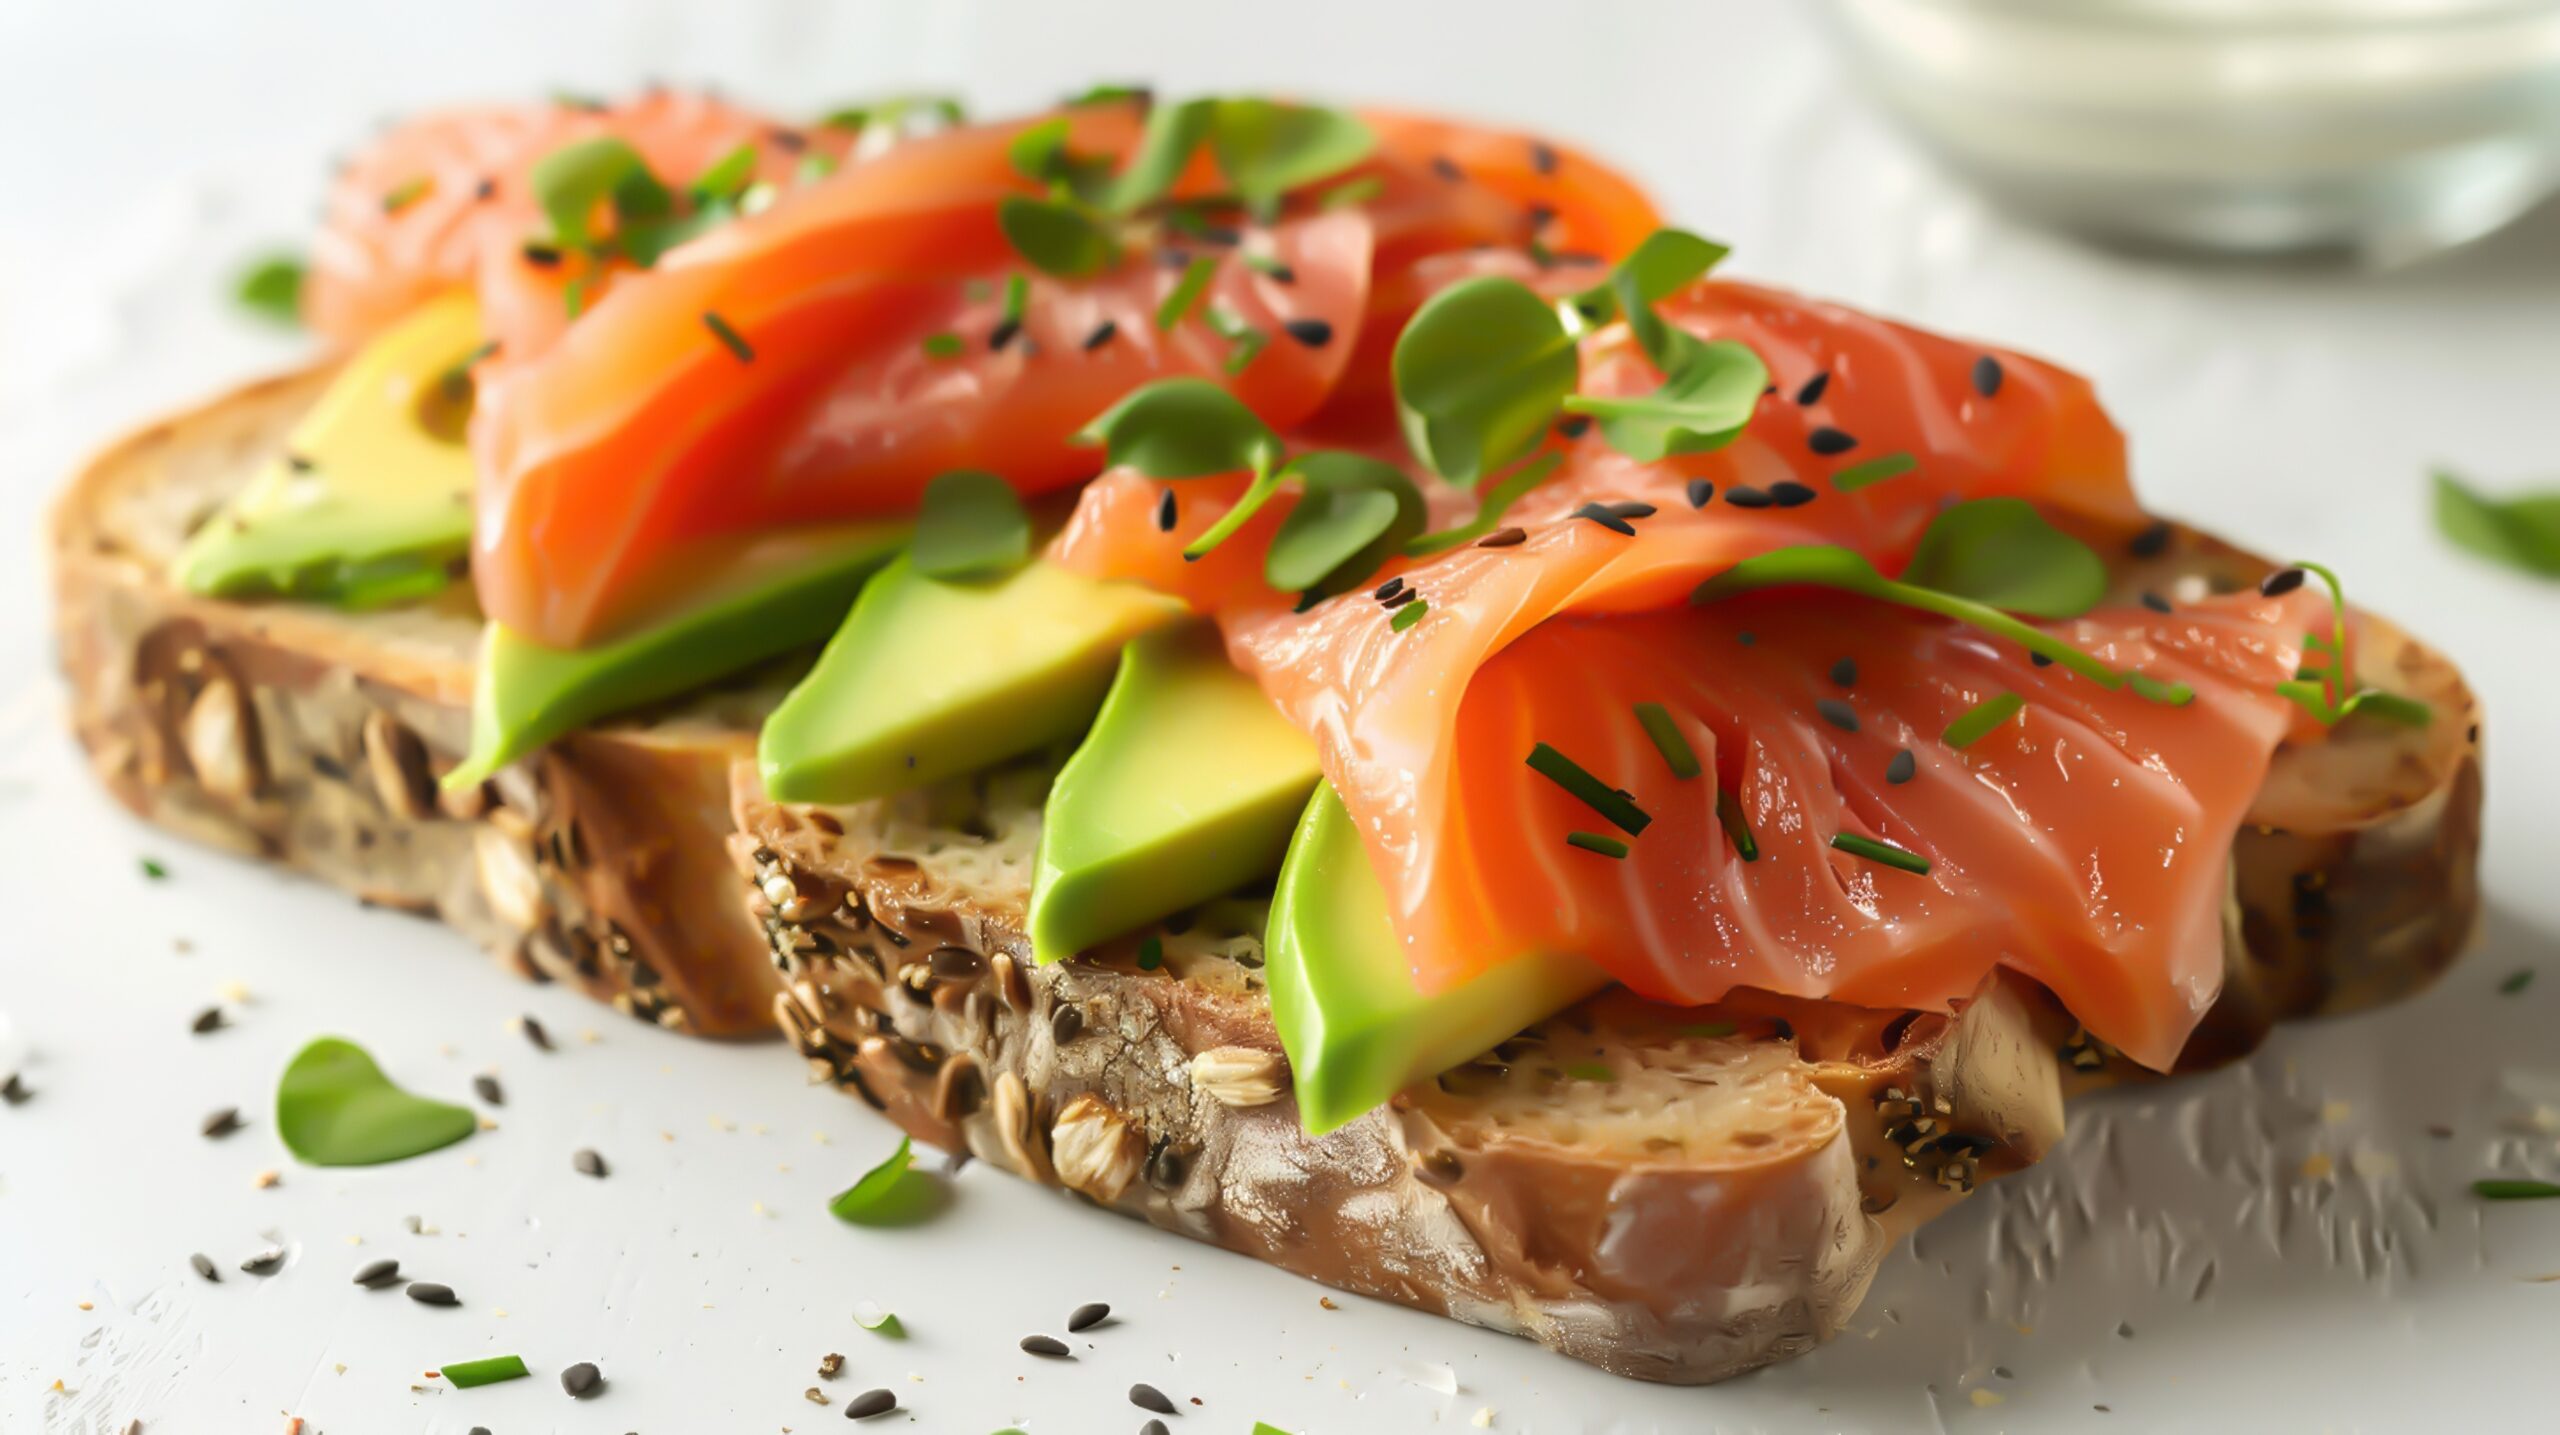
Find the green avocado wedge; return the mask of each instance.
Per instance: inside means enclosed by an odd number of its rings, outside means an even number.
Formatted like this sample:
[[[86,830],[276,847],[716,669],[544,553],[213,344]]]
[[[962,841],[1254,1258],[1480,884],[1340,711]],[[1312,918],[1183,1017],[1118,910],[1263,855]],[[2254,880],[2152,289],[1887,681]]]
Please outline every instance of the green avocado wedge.
[[[1044,965],[1267,877],[1278,868],[1308,795],[1322,780],[1314,744],[1272,706],[1255,682],[1229,664],[1215,629],[1207,623],[1188,623],[1142,636],[1123,650],[1116,675],[1087,737],[1061,769],[1046,801],[1027,926],[1035,958]]]
[[[1092,579],[1038,559],[991,581],[952,581],[926,577],[901,558],[872,579],[812,670],[767,720],[760,740],[760,766],[767,793],[777,801],[843,803],[864,800],[966,773],[1073,738],[1085,730],[1111,681],[1120,650],[1133,638],[1184,616],[1182,603],[1135,584]]]
[[[1331,1131],[1367,1113],[1405,1087],[1463,1063],[1607,985],[1607,976],[1578,957],[1533,955],[1514,958],[1433,996],[1418,991],[1389,916],[1388,901],[1348,810],[1328,783],[1308,803],[1281,868],[1264,943],[1273,1018],[1290,1061],[1302,1125],[1313,1135]]]
[[[711,573],[681,611],[598,646],[567,651],[548,648],[493,621],[485,627],[474,688],[470,753],[443,781],[447,788],[466,787],[564,734],[604,717],[678,695],[772,657],[825,639],[870,576],[895,557],[909,533],[904,523],[871,523],[802,531],[760,539],[704,565]]]
[[[472,395],[466,369],[481,342],[480,310],[466,294],[431,301],[350,358],[295,428],[284,450],[193,534],[175,560],[174,578],[189,591],[215,597],[275,597],[361,609],[412,601],[442,591],[462,567],[471,537],[474,466],[462,434]]]

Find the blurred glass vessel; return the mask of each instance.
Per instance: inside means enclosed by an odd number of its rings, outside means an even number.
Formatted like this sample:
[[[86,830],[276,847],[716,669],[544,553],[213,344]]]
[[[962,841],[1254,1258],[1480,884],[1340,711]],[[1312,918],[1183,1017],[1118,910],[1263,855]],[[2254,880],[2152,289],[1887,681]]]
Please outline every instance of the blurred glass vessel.
[[[2344,250],[2381,264],[2405,260],[2490,233],[2560,188],[2560,0],[1830,0],[1836,30],[1880,98],[1941,156],[2007,206],[2060,227],[2114,242],[2238,253]]]

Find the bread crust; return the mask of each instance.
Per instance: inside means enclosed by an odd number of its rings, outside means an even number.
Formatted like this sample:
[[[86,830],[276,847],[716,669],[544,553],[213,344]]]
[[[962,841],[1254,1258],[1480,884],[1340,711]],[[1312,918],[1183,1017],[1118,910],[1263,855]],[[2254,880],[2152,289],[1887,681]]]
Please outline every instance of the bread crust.
[[[1892,1242],[1990,1177],[2035,1161],[2060,1138],[2065,1095],[2151,1076],[2089,1036],[2040,986],[2002,972],[1953,1014],[1884,1012],[1742,991],[1711,1008],[1673,1011],[1609,992],[1320,1139],[1301,1132],[1249,943],[1163,939],[1163,965],[1147,971],[1131,942],[1035,968],[1022,927],[1040,778],[1036,772],[842,808],[775,805],[744,762],[734,769],[738,863],[789,983],[776,1014],[817,1079],[838,1083],[914,1134],[1128,1214],[1343,1288],[1516,1333],[1620,1374],[1687,1384],[1719,1380],[1808,1349],[1842,1328]],[[2313,747],[2287,747],[2234,850],[2223,994],[2181,1058],[2181,1070],[2215,1065],[2252,1051],[2276,1020],[2367,1006],[2417,990],[2452,962],[2476,921],[2480,738],[2472,699],[2452,665],[2378,618],[2357,616],[2367,678],[2432,703],[2438,717],[2423,734],[2370,722]],[[1715,1089],[1712,1104],[1669,1115],[1633,1145],[1566,1111],[1553,1078],[1564,1053],[1672,1069],[1678,1090]],[[2271,565],[2183,529],[2163,553],[2118,575],[2130,591],[2223,591],[2259,580]],[[1240,1109],[1201,1089],[1202,1054],[1237,1049],[1268,1058],[1275,1098]],[[1683,1135],[1757,1103],[1776,1123],[1703,1150]],[[1137,1153],[1129,1180],[1089,1159],[1095,1149]],[[1078,1112],[1071,1162],[1057,1159],[1060,1120]],[[1680,1036],[1732,1025],[1729,1039]]]
[[[716,1036],[765,1035],[776,981],[757,930],[740,914],[722,843],[728,831],[728,766],[752,750],[758,700],[742,695],[576,735],[462,795],[440,793],[435,782],[466,750],[473,660],[480,624],[466,584],[418,607],[360,615],[306,604],[215,601],[178,589],[164,575],[184,535],[275,452],[332,372],[323,365],[251,385],[137,431],[90,461],[56,505],[50,528],[59,659],[70,688],[72,724],[103,784],[136,814],[201,842],[308,872],[372,904],[439,918],[464,931],[520,976],[569,983],[645,1021]]]

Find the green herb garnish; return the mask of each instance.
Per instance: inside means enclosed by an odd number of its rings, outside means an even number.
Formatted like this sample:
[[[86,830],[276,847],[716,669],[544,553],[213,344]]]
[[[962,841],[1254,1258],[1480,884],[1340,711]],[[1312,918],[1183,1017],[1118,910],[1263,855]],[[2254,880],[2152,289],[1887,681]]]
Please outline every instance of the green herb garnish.
[[[1716,811],[1719,822],[1736,848],[1737,853],[1746,863],[1758,860],[1759,851],[1745,815],[1733,793],[1728,790],[1719,789],[1716,799]]]
[[[531,188],[548,221],[554,239],[560,248],[593,253],[599,248],[592,226],[595,209],[609,200],[618,222],[661,218],[672,212],[673,197],[650,169],[644,157],[626,141],[612,136],[600,136],[556,149],[535,162],[530,177]]]
[[[477,1130],[477,1118],[470,1110],[410,1094],[393,1084],[367,1052],[347,1040],[325,1036],[309,1043],[292,1059],[279,1081],[276,1103],[276,1129],[285,1146],[301,1161],[315,1166],[349,1166],[379,1164],[423,1154],[463,1140]]]
[[[1630,836],[1640,836],[1652,819],[1623,791],[1608,785],[1550,745],[1540,741],[1525,761],[1529,767],[1558,785]]]
[[[1009,331],[1018,329],[1026,316],[1029,297],[1029,281],[1027,276],[1017,273],[1007,277],[998,327]]]
[[[433,189],[433,180],[426,176],[419,176],[403,183],[384,193],[380,201],[382,212],[386,215],[396,215],[428,194]]]
[[[1290,191],[1333,176],[1361,162],[1375,148],[1375,137],[1364,122],[1346,111],[1285,104],[1262,99],[1242,98],[1207,102],[1215,105],[1206,133],[1219,168],[1253,213],[1266,220],[1275,214],[1282,198]]]
[[[922,350],[927,356],[939,359],[959,358],[966,350],[966,343],[958,333],[949,331],[938,331],[925,337],[921,343]]]
[[[1680,335],[1651,314],[1651,306],[1704,276],[1730,252],[1728,247],[1682,230],[1664,228],[1654,231],[1612,269],[1607,279],[1563,301],[1566,320],[1585,329],[1625,316],[1643,348],[1659,367],[1669,370],[1677,361]]]
[[[2480,494],[2449,472],[2439,471],[2433,475],[2435,523],[2441,533],[2463,549],[2515,569],[2541,577],[2560,579],[2560,492],[2544,492],[2500,500]]]
[[[1830,480],[1835,490],[1845,493],[1854,492],[1912,471],[1918,467],[1917,460],[1908,452],[1895,452],[1854,464],[1833,474]]]
[[[140,859],[139,865],[142,874],[146,879],[157,881],[166,879],[169,874],[168,868],[158,860],[147,856]]]
[[[1107,462],[1159,479],[1183,479],[1249,472],[1259,477],[1279,465],[1284,452],[1280,439],[1251,409],[1212,381],[1187,377],[1156,381],[1133,391],[1075,435],[1075,443],[1105,447]]]
[[[301,323],[300,303],[306,268],[299,258],[279,255],[257,261],[241,274],[234,287],[235,299],[242,307],[263,318],[291,327],[299,327]]]
[[[2023,710],[2027,701],[2015,692],[2003,692],[1976,704],[1947,725],[1942,734],[1942,741],[1951,748],[1963,749],[1985,737]]]
[[[2004,611],[2054,619],[2076,618],[2094,608],[2105,596],[2107,579],[2104,563],[2087,546],[2053,528],[2027,500],[2002,496],[1953,505],[1930,524],[1901,577],[1903,583],[1981,602]]]
[[[1640,702],[1634,705],[1634,712],[1640,724],[1677,778],[1686,780],[1696,778],[1702,770],[1694,750],[1665,706],[1657,702]]]
[[[1403,633],[1419,623],[1431,607],[1426,600],[1417,600],[1395,609],[1389,621],[1390,632]]]
[[[912,568],[925,577],[948,581],[995,577],[1020,567],[1030,556],[1032,529],[1030,519],[1018,495],[1000,476],[980,470],[953,470],[935,476],[924,489],[909,550]]]
[[[1566,839],[1569,846],[1588,851],[1613,859],[1624,859],[1631,850],[1626,842],[1606,835],[1579,831],[1569,832]]]
[[[444,1378],[457,1388],[472,1388],[527,1377],[530,1373],[520,1356],[508,1355],[449,1364],[440,1367]]]
[[[1064,278],[1085,278],[1101,272],[1117,262],[1120,248],[1108,228],[1081,205],[1062,200],[1013,196],[1007,196],[999,203],[999,224],[1011,245],[1025,260],[1044,272]]]
[[[2527,1179],[2482,1179],[2474,1182],[2472,1188],[2475,1195],[2485,1200],[2500,1201],[2560,1198],[2560,1183]]]
[[[2327,654],[2327,663],[2310,676],[2300,673],[2293,679],[2276,684],[2276,691],[2302,708],[2325,725],[2334,725],[2362,711],[2402,726],[2423,727],[2432,721],[2432,709],[2424,702],[2367,686],[2342,696],[2343,690],[2354,683],[2353,675],[2345,670],[2345,606],[2341,579],[2327,566],[2305,561],[2294,566],[2319,576],[2330,593],[2333,620],[2328,635],[2312,634],[2306,637],[2305,648]]]
[[[1318,198],[1316,203],[1319,210],[1328,211],[1357,206],[1377,197],[1383,192],[1383,181],[1374,174],[1348,180],[1325,191]]]
[[[926,93],[891,95],[869,103],[840,107],[827,113],[820,122],[823,126],[849,132],[858,132],[874,124],[903,131],[916,117],[928,117],[945,126],[965,123],[966,113],[961,101],[952,96]]]
[[[1229,375],[1239,374],[1268,343],[1269,335],[1221,306],[1212,305],[1206,316],[1206,322],[1213,331],[1230,342],[1231,348],[1223,367]]]
[[[1211,255],[1199,255],[1190,260],[1177,283],[1160,305],[1155,316],[1155,326],[1160,331],[1171,331],[1197,303],[1216,273],[1218,260]]]
[[[1894,845],[1852,833],[1844,832],[1835,835],[1830,844],[1833,848],[1901,871],[1924,875],[1930,871],[1931,865],[1927,859]]]
[[[1631,397],[1568,396],[1561,405],[1566,411],[1595,417],[1611,447],[1639,461],[1653,462],[1675,455],[1708,452],[1731,443],[1747,426],[1769,381],[1766,366],[1752,349],[1734,340],[1698,342],[1683,336],[1663,383],[1650,394]]]
[[[1160,936],[1149,934],[1141,940],[1136,959],[1139,969],[1147,971],[1155,971],[1163,964],[1163,944]]]
[[[745,141],[726,152],[693,181],[687,190],[697,205],[724,201],[735,203],[753,181],[759,157],[754,141]]]
[[[753,349],[731,324],[716,312],[705,311],[702,316],[703,324],[740,364],[753,363],[755,356]]]
[[[2533,969],[2523,968],[2512,973],[2501,981],[2497,989],[2500,994],[2509,996],[2519,994],[2531,985],[2535,974]]]
[[[904,1339],[906,1334],[899,1317],[894,1313],[865,1302],[857,1306],[853,1318],[858,1327],[887,1339]]]
[[[1426,520],[1426,507],[1418,489],[1401,469],[1361,454],[1319,450],[1297,457],[1280,472],[1279,479],[1297,478],[1304,492],[1279,526],[1265,558],[1265,581],[1278,590],[1329,594],[1362,582],[1419,531]]]
[[[1422,461],[1451,482],[1472,485],[1523,457],[1546,436],[1550,423],[1579,378],[1579,357],[1574,340],[1551,307],[1517,281],[1487,276],[1452,284],[1424,303],[1396,340],[1391,363],[1400,417],[1408,443]]]
[[[829,1211],[839,1219],[852,1224],[872,1226],[898,1226],[912,1224],[939,1207],[941,1193],[938,1185],[928,1174],[915,1170],[911,1138],[902,1138],[896,1150],[829,1202]]]

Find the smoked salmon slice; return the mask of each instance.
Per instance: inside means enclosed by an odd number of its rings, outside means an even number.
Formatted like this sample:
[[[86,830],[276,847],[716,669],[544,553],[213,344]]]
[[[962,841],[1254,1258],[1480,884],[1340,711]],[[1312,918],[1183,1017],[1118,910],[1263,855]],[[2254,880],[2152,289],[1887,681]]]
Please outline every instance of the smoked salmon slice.
[[[1740,339],[1761,355],[1774,381],[1741,440],[1710,453],[1639,464],[1587,434],[1556,439],[1564,466],[1507,515],[1518,537],[1390,567],[1398,602],[1428,605],[1404,627],[1365,595],[1338,596],[1305,612],[1261,583],[1257,554],[1286,507],[1275,502],[1203,563],[1182,565],[1177,552],[1235,497],[1229,480],[1183,482],[1171,532],[1143,521],[1164,486],[1118,472],[1091,486],[1050,556],[1085,572],[1146,580],[1221,618],[1232,657],[1318,745],[1326,774],[1360,827],[1418,982],[1428,991],[1530,950],[1578,953],[1651,999],[1702,1004],[1740,986],[1887,1006],[1945,1008],[2003,962],[2046,982],[2100,1038],[2164,1067],[2219,987],[2219,921],[2230,841],[2274,750],[2303,716],[2274,689],[2295,672],[2326,602],[2304,595],[2222,597],[2165,614],[2137,606],[2044,626],[2104,663],[2195,690],[2183,707],[2100,685],[1950,620],[1827,589],[1779,589],[1692,608],[1699,582],[1753,556],[1800,545],[1840,545],[1893,574],[1949,503],[1991,497],[2027,499],[2058,520],[2121,536],[2140,527],[2118,435],[2083,380],[2051,366],[1754,286],[1713,282],[1665,300],[1660,314],[1701,339]],[[1526,761],[1546,743],[1649,816],[1640,833],[1623,830]],[[1583,391],[1637,392],[1659,379],[1618,328],[1586,341]],[[1660,704],[1696,759],[1698,776],[1681,777],[1637,716],[1637,704]],[[1960,716],[2012,694],[2023,710],[1961,748],[1943,737]],[[1917,873],[1832,846],[1839,835],[1885,843]],[[1626,846],[1622,857],[1567,844],[1577,830]],[[1896,471],[1869,484],[1850,470],[1881,457]]]

